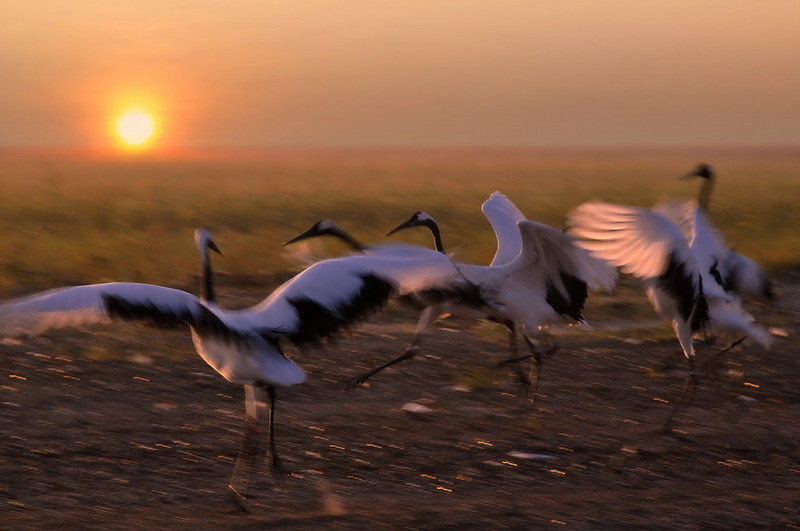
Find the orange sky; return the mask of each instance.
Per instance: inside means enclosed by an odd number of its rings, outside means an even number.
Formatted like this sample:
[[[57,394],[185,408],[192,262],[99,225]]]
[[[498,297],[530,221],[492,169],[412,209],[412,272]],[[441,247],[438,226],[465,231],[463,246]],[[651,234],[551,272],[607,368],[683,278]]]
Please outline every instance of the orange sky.
[[[794,144],[800,143],[800,2],[793,0],[335,0],[141,0],[121,2],[104,0],[3,0],[0,5],[3,28],[0,32],[0,146],[108,146],[114,113],[127,106],[148,106],[161,122],[158,144],[180,147],[361,146],[492,146],[672,144]]]

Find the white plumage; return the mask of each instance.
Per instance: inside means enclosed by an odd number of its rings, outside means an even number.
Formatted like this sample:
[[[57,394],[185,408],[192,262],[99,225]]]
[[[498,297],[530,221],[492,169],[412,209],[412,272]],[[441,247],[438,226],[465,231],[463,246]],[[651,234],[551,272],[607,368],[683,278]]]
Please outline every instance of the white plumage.
[[[526,327],[532,332],[542,326],[582,320],[581,312],[586,296],[586,288],[611,290],[616,282],[616,270],[604,262],[593,257],[578,245],[572,235],[546,225],[526,219],[519,209],[503,194],[495,191],[482,206],[482,210],[489,220],[497,239],[497,250],[490,266],[471,265],[455,263],[461,275],[461,283],[479,290],[482,303],[492,316],[503,322],[512,321]],[[417,217],[434,223],[432,216],[417,212]],[[417,226],[411,219],[400,227]]]
[[[772,285],[763,269],[753,260],[730,249],[720,235],[721,256],[716,257],[720,260],[719,269],[723,286],[743,298],[762,300],[769,300],[773,299]],[[697,204],[705,213],[709,214],[711,197],[716,179],[716,173],[710,165],[701,163],[691,172],[682,178],[689,179],[695,177],[700,178],[702,183],[699,190]],[[709,227],[713,226],[707,221]]]
[[[692,340],[692,334],[702,330],[745,333],[766,347],[773,339],[743,310],[736,294],[726,292],[720,281],[719,267],[726,250],[716,232],[707,221],[704,212],[693,203],[667,204],[659,205],[652,209],[595,202],[581,204],[569,214],[570,232],[584,239],[582,245],[596,255],[619,267],[622,271],[642,279],[648,296],[657,312],[672,321],[679,342],[689,364],[690,374],[687,380],[687,391],[678,402],[679,406],[688,404],[694,390],[697,377],[693,363],[695,352]]]
[[[436,221],[424,212],[417,212],[408,220],[389,232],[387,236],[405,228],[420,225],[427,226],[432,232],[437,251],[413,245],[404,244],[384,243],[368,246],[363,244],[333,221],[328,218],[315,223],[311,228],[283,244],[288,245],[314,237],[331,236],[339,239],[352,248],[355,252],[369,255],[403,257],[415,256],[422,257],[430,253],[445,253]],[[348,389],[362,384],[373,375],[390,366],[415,356],[421,343],[422,336],[435,321],[445,313],[451,313],[452,308],[448,309],[448,304],[441,301],[441,294],[418,293],[415,299],[426,306],[419,319],[416,332],[410,344],[399,356],[384,364],[361,375],[348,384]],[[473,309],[466,309],[460,306],[461,313],[472,312],[474,317],[483,317]]]
[[[482,205],[482,211],[489,221],[494,231],[497,242],[496,252],[490,264],[492,266],[505,264],[518,256],[522,247],[522,237],[517,225],[521,221],[526,219],[525,215],[502,193],[495,191],[490,196]]]
[[[280,336],[265,328],[261,329],[252,327],[246,318],[249,313],[224,310],[184,291],[150,284],[116,282],[56,289],[4,303],[0,307],[0,336],[29,335],[40,334],[48,329],[110,322],[114,319],[139,321],[164,327],[189,326],[196,336],[195,341],[199,354],[217,371],[230,382],[240,384],[294,385],[305,380],[305,373],[298,366],[281,354],[276,344]],[[211,342],[222,349],[206,346],[206,342]]]
[[[270,395],[269,421],[270,453],[277,468],[273,428],[275,386],[288,386],[303,382],[307,376],[300,367],[283,355],[281,346],[286,340],[299,346],[318,342],[379,308],[393,296],[434,288],[448,283],[457,273],[449,258],[433,251],[425,260],[387,256],[355,255],[317,263],[282,285],[257,306],[244,310],[223,310],[215,304],[208,248],[217,250],[208,231],[198,230],[196,239],[201,255],[201,298],[180,290],[154,285],[122,282],[61,288],[25,297],[0,304],[0,337],[24,334],[37,334],[52,328],[110,322],[115,319],[142,322],[169,327],[189,325],[198,354],[228,381],[245,386],[249,427],[246,431],[244,449],[252,444],[255,419],[255,390],[262,389]],[[247,477],[243,486],[237,486],[233,477],[230,485],[239,503],[245,494],[252,465],[238,461],[234,472],[247,465]]]
[[[447,290],[424,299],[429,306],[421,317],[410,349],[399,357],[363,375],[355,383],[360,383],[382,369],[413,356],[423,334],[439,315],[447,313],[470,318],[487,318],[506,325],[510,329],[512,350],[516,349],[515,333],[520,332],[531,350],[534,360],[527,395],[531,400],[535,397],[540,353],[533,345],[531,338],[544,326],[582,321],[582,310],[587,294],[587,288],[611,290],[616,280],[616,271],[601,260],[593,258],[583,249],[575,245],[573,236],[543,224],[527,220],[517,207],[501,193],[495,191],[481,208],[494,229],[498,244],[496,254],[490,266],[470,265],[455,263],[460,275]],[[438,227],[432,216],[418,211],[408,220],[389,233],[421,225],[427,226],[432,230],[438,247],[443,248]]]
[[[575,245],[573,236],[543,224],[528,220],[522,220],[516,224],[521,237],[522,249],[516,258],[502,264],[489,266],[459,265],[459,269],[467,281],[478,287],[484,296],[491,311],[522,326],[531,334],[544,325],[582,321],[582,308],[587,295],[587,289],[612,289],[616,279],[616,272],[603,262],[592,257],[581,248]]]
[[[727,272],[725,280],[728,287],[745,299],[770,300],[774,298],[772,283],[758,263],[748,257],[729,249],[722,264]]]
[[[527,220],[515,205],[501,193],[495,191],[481,207],[495,231],[498,244],[496,254],[490,266],[469,265],[452,262],[456,274],[446,282],[427,289],[417,289],[414,295],[427,305],[420,318],[411,345],[399,356],[359,376],[350,385],[361,384],[381,370],[415,356],[427,329],[442,315],[451,314],[466,318],[494,320],[510,328],[512,349],[516,350],[515,333],[519,329],[532,352],[537,364],[540,358],[530,339],[541,327],[553,324],[565,324],[582,321],[582,310],[587,294],[587,286],[592,289],[612,289],[616,279],[616,270],[601,260],[593,258],[583,249],[575,245],[574,238],[570,235],[542,224]],[[392,256],[396,252],[392,245],[366,247],[330,220],[323,220],[287,243],[292,243],[314,236],[331,235],[341,239],[357,250],[371,256]],[[445,255],[440,231],[434,218],[425,212],[416,212],[387,234],[422,225],[431,230],[437,251],[414,247],[412,254],[423,260],[426,253],[438,254],[437,262]],[[529,390],[529,398],[534,397],[533,381]],[[535,381],[538,371],[532,373]]]

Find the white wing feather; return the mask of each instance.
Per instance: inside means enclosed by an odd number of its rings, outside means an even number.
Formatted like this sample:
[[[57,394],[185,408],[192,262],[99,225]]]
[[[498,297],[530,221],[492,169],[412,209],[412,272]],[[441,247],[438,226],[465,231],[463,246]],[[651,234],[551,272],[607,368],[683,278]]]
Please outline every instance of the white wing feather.
[[[523,250],[516,268],[523,271],[530,267],[552,281],[556,285],[561,284],[560,273],[567,273],[585,282],[590,289],[610,291],[614,287],[617,277],[616,269],[604,261],[593,256],[589,252],[578,245],[578,240],[572,235],[544,224],[528,220],[524,220],[518,223],[518,230],[521,236]]]
[[[696,266],[687,243],[681,230],[664,215],[646,208],[595,202],[589,202],[579,206],[569,214],[569,232],[588,241],[581,241],[579,244],[597,256],[614,264],[624,272],[642,278],[654,278],[663,274],[668,268],[670,257],[696,270]]]
[[[185,322],[199,327],[201,331],[193,330],[192,336],[198,353],[213,368],[230,382],[247,385],[260,382],[282,385],[293,385],[306,380],[305,372],[293,362],[282,355],[263,338],[238,325],[243,324],[234,317],[244,312],[226,312],[203,303],[195,296],[180,290],[155,285],[132,283],[108,283],[56,289],[10,301],[0,305],[0,337],[24,334],[34,335],[53,328],[111,322],[112,317],[107,309],[106,298],[112,297],[132,307],[150,309],[143,314],[130,317],[135,320],[162,315],[171,322]],[[223,330],[211,323],[220,333],[204,333],[203,327],[210,319],[223,326]],[[122,319],[128,318],[124,313],[113,316]]]
[[[504,195],[499,192],[495,192],[482,204],[482,211],[489,221],[495,233],[497,244],[497,250],[490,265],[494,266],[505,264],[516,258],[520,254],[522,247],[522,240],[517,224],[521,221],[526,219],[525,215]]]
[[[201,303],[197,297],[181,290],[147,284],[117,282],[111,283],[60,288],[9,301],[0,305],[0,336],[11,336],[21,334],[39,334],[47,329],[107,322],[111,319],[105,309],[104,296],[114,296],[136,304],[150,304],[167,313],[177,314],[197,311]]]
[[[250,311],[247,316],[253,326],[271,328],[278,330],[291,331],[300,326],[292,301],[300,299],[310,300],[327,309],[334,310],[358,296],[364,286],[364,276],[373,275],[391,284],[394,294],[403,295],[446,286],[456,277],[457,271],[450,258],[430,249],[427,253],[406,257],[377,254],[358,254],[322,261],[311,266],[278,288],[266,299]]]

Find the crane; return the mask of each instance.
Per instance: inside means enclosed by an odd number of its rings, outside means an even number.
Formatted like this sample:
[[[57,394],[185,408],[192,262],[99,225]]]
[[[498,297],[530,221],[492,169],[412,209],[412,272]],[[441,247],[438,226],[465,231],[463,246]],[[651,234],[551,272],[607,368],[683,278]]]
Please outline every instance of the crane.
[[[725,290],[716,269],[724,252],[703,210],[693,202],[656,205],[655,209],[598,202],[587,202],[577,207],[568,216],[569,232],[583,239],[581,244],[589,251],[643,281],[646,293],[657,313],[670,320],[688,365],[688,372],[683,391],[665,423],[665,429],[670,429],[677,414],[690,404],[698,382],[692,335],[700,331],[738,331],[751,337],[767,348],[773,340],[743,309],[737,296]]]

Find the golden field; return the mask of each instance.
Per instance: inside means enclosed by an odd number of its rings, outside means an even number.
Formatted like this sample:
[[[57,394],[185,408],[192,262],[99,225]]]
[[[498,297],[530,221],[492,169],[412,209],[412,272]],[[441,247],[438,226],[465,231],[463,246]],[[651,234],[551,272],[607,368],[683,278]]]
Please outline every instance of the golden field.
[[[237,277],[285,272],[298,266],[284,251],[282,243],[321,218],[330,217],[366,243],[382,240],[384,233],[419,209],[434,215],[442,228],[446,245],[461,261],[488,262],[494,251],[494,236],[479,207],[493,190],[503,191],[532,219],[561,227],[569,208],[590,199],[649,206],[661,199],[695,198],[699,182],[678,180],[698,162],[712,163],[719,176],[712,203],[712,219],[735,248],[759,261],[771,272],[800,265],[800,148],[744,149],[595,149],[305,150],[220,152],[162,156],[112,156],[60,152],[8,151],[0,153],[0,231],[0,293],[4,296],[60,285],[118,280],[186,285],[198,269],[192,233],[198,225],[213,229],[225,256],[215,261],[219,272]],[[427,233],[409,231],[399,237],[429,245]],[[332,253],[340,250],[333,242],[324,242]]]

